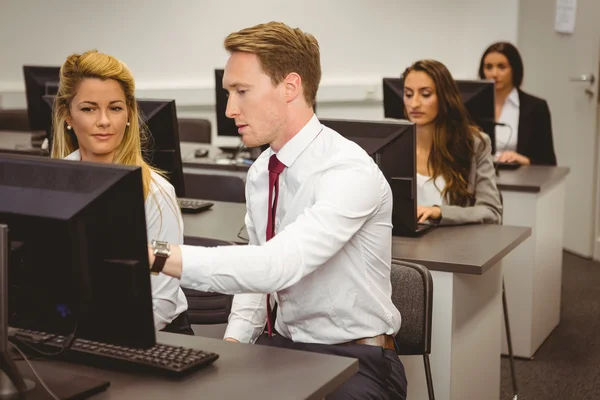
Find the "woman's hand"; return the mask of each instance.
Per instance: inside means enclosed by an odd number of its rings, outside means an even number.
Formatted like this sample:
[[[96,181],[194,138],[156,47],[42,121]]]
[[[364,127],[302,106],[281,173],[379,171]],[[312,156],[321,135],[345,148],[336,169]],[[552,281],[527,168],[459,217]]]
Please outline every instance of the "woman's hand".
[[[428,220],[437,220],[441,219],[441,209],[437,206],[417,206],[417,215],[418,223],[424,223]]]
[[[527,157],[518,153],[511,151],[505,151],[500,154],[500,155],[496,157],[496,161],[499,162],[514,162],[518,163],[522,165],[530,165],[530,159]]]

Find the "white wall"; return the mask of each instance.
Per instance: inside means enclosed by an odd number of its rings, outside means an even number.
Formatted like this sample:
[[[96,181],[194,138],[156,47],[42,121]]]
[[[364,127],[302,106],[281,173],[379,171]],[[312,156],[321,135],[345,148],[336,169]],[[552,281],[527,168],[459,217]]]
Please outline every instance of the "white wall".
[[[318,114],[329,117],[379,118],[383,115],[381,103],[381,77],[397,76],[412,62],[421,58],[433,58],[445,62],[456,78],[474,78],[480,55],[487,45],[496,40],[516,41],[517,34],[518,0],[305,0],[296,2],[279,0],[230,1],[184,0],[159,1],[107,0],[101,2],[84,0],[0,0],[0,108],[26,108],[23,90],[22,65],[60,65],[69,54],[94,48],[118,57],[129,65],[136,78],[139,97],[176,98],[180,115],[200,116],[214,120],[213,68],[224,66],[227,56],[222,47],[223,38],[230,32],[262,22],[280,20],[314,34],[321,44],[323,78],[318,97]]]

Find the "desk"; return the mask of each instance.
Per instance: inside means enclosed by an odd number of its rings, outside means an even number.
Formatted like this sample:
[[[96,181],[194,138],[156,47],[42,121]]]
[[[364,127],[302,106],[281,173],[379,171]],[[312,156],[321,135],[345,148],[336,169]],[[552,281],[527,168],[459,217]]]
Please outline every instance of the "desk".
[[[503,223],[507,225],[531,227],[533,237],[505,258],[504,267],[505,287],[509,313],[514,356],[531,358],[539,347],[560,322],[565,194],[566,177],[569,172],[569,168],[541,166],[524,166],[516,170],[500,170],[497,182],[503,197],[504,208]],[[505,336],[503,328],[503,354],[508,353]]]
[[[250,165],[243,163],[227,163],[223,164],[215,161],[216,159],[226,157],[226,154],[221,151],[218,147],[208,144],[189,142],[180,142],[180,146],[184,173],[209,174],[217,175],[221,174],[238,176],[245,180]],[[193,153],[198,149],[207,149],[209,152],[208,156],[196,158]]]
[[[242,240],[237,236],[240,231],[243,238],[247,238],[247,234],[244,228],[244,219],[246,211],[245,203],[235,203],[211,201],[216,204],[210,209],[197,214],[183,214],[184,232],[184,236],[201,237],[238,242]]]
[[[433,280],[433,317],[431,363],[436,399],[498,399],[500,391],[500,359],[502,320],[501,290],[503,258],[530,236],[531,230],[526,228],[492,225],[468,225],[451,227],[438,227],[426,233],[421,238],[393,237],[392,259],[422,264],[430,270]],[[427,398],[425,378],[421,357],[401,357],[406,369],[412,398],[423,399]]]
[[[221,356],[213,365],[200,370],[180,379],[176,379],[145,373],[135,373],[113,370],[100,369],[88,366],[55,361],[35,361],[34,366],[47,373],[58,374],[64,372],[96,378],[110,380],[112,385],[104,392],[92,398],[95,399],[235,399],[320,399],[337,388],[359,370],[357,359],[262,346],[226,342],[222,340],[157,332],[157,341],[161,343],[196,348],[217,353]],[[22,371],[27,372],[26,365],[18,365]]]
[[[23,131],[4,131],[0,130],[0,153],[5,153],[18,154],[48,156],[48,152],[39,148],[32,147],[31,142],[32,136],[35,132]]]
[[[502,271],[502,259],[531,235],[531,228],[490,225],[472,225],[452,227],[439,227],[431,230],[419,238],[393,237],[392,256],[394,260],[403,260],[422,264],[429,268],[432,274],[434,286],[431,368],[437,399],[498,399],[500,392],[500,361],[502,320],[501,293]],[[184,235],[189,236],[206,236],[235,241],[238,228],[243,222],[244,204],[215,202],[211,216],[205,213],[184,215]],[[422,356],[401,357],[406,370],[410,399],[426,399],[427,395]],[[230,223],[239,218],[233,229],[224,223],[216,224],[212,221],[226,221]]]

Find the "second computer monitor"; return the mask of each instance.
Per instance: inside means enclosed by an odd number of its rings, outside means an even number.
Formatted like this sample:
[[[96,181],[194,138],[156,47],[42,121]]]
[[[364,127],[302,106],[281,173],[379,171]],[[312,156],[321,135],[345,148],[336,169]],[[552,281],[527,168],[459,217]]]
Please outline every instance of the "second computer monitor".
[[[216,123],[217,135],[222,136],[231,136],[235,137],[239,136],[237,127],[234,120],[234,119],[226,117],[226,111],[228,98],[227,93],[223,88],[222,83],[224,73],[224,69],[214,69],[215,81],[215,95]]]
[[[495,88],[493,82],[488,81],[456,80],[461,98],[474,123],[484,132],[490,137],[492,145],[492,154],[495,154]],[[383,78],[383,92],[384,114],[385,118],[407,119],[404,110],[404,103],[403,99],[404,87],[402,78]]]
[[[27,108],[29,127],[32,130],[43,130],[50,134],[51,124],[51,113],[42,97],[46,95],[55,95],[58,89],[60,67],[36,66],[23,66],[23,70],[26,92]]]
[[[185,197],[185,193],[179,136],[179,132],[175,100],[154,100],[144,99],[138,101],[138,107],[143,120],[147,127],[149,135],[148,140],[144,149],[144,157],[149,164],[165,172],[168,180],[174,187],[178,197]]]

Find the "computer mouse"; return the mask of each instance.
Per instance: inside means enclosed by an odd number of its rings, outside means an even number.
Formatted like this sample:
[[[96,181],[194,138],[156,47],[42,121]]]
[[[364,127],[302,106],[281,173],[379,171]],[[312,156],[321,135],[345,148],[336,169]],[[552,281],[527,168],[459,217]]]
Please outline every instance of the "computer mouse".
[[[196,158],[200,158],[208,156],[209,152],[209,150],[207,149],[197,149],[194,154],[194,155]]]

